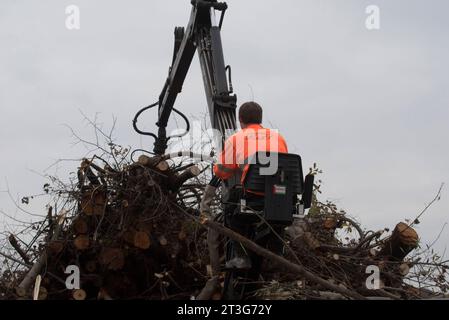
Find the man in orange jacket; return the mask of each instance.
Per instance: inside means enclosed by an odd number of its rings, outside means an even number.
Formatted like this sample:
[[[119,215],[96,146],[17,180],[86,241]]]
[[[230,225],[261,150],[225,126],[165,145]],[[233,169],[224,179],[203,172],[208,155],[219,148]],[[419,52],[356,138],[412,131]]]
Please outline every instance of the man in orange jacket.
[[[248,159],[257,152],[263,151],[281,153],[288,153],[287,145],[284,138],[275,130],[265,128],[261,126],[262,118],[262,108],[255,102],[246,102],[239,108],[239,120],[242,130],[236,133],[227,139],[223,150],[219,156],[218,162],[214,167],[214,172],[215,176],[225,181],[236,174],[240,175],[242,185],[249,167]]]
[[[261,125],[263,112],[261,106],[255,102],[245,102],[239,109],[239,120],[242,130],[229,137],[226,141],[223,149],[213,169],[214,177],[206,188],[200,207],[201,214],[203,218],[208,218],[211,214],[210,206],[215,195],[216,189],[219,185],[221,180],[227,180],[235,176],[239,177],[242,186],[249,167],[248,160],[257,152],[263,151],[281,153],[287,153],[288,149],[284,138],[275,130],[265,128]],[[209,229],[208,238],[208,244],[211,262],[212,274],[216,278],[220,270],[218,250],[219,243],[217,234]],[[240,244],[234,244],[236,256],[227,263],[227,268],[239,268],[244,269],[250,267],[250,262],[248,258]]]

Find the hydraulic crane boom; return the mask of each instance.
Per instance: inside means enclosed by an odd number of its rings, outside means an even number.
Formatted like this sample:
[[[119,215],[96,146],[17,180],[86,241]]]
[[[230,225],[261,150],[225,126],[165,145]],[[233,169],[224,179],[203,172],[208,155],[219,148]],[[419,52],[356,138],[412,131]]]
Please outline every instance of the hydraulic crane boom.
[[[236,129],[236,113],[235,115],[237,97],[233,92],[230,66],[226,66],[224,61],[222,44],[220,32],[227,4],[213,0],[191,0],[192,9],[189,23],[186,28],[180,27],[175,27],[175,43],[172,64],[169,70],[169,74],[159,98],[158,105],[158,134],[145,133],[155,138],[154,153],[161,155],[165,153],[168,140],[172,137],[167,137],[166,126],[173,110],[182,115],[174,106],[178,94],[182,91],[182,87],[196,50],[198,53],[206,95],[211,124],[213,128],[219,130],[223,138],[227,129]],[[138,113],[134,121],[134,128],[140,133],[136,126]],[[220,12],[221,16],[217,23],[216,12]]]

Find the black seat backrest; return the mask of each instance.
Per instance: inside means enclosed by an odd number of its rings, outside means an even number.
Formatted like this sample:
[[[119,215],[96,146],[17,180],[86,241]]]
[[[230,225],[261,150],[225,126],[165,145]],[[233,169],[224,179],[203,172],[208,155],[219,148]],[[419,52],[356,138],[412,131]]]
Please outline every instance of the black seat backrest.
[[[295,154],[268,152],[258,152],[247,161],[250,165],[243,185],[245,189],[260,192],[265,192],[267,175],[264,174],[264,170],[274,172],[268,176],[283,175],[284,180],[288,180],[294,194],[302,194],[304,189],[304,181],[301,157]],[[271,166],[275,170],[267,170]]]
[[[248,160],[249,168],[243,184],[244,189],[251,195],[250,191],[263,194],[264,217],[267,221],[279,224],[291,224],[298,200],[297,196],[302,194],[304,190],[304,180],[302,168],[301,157],[295,154],[258,152]]]

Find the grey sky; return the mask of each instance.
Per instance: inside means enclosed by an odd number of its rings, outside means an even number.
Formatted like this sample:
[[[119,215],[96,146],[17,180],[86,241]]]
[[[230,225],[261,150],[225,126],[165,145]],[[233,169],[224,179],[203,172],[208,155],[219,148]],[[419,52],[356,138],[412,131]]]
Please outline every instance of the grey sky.
[[[327,0],[243,1],[229,0],[230,9],[225,18],[223,37],[226,62],[232,65],[234,85],[240,102],[254,98],[265,107],[265,124],[279,128],[289,143],[291,151],[300,153],[306,166],[316,162],[324,171],[323,198],[333,199],[368,228],[391,227],[405,218],[413,218],[435,194],[441,182],[449,182],[448,120],[449,116],[448,70],[449,42],[447,17],[448,1],[370,0]],[[80,158],[84,149],[71,146],[70,132],[61,124],[68,124],[83,133],[84,124],[79,109],[91,117],[98,111],[103,122],[108,125],[112,114],[119,119],[115,135],[124,145],[151,147],[153,141],[141,138],[132,131],[131,120],[138,108],[156,100],[165,79],[172,53],[174,26],[187,24],[190,10],[190,0],[157,1],[63,0],[25,1],[2,0],[0,4],[0,161],[1,189],[6,190],[5,177],[14,196],[39,193],[45,181],[30,170],[41,172],[59,158]],[[189,115],[200,116],[207,110],[199,67],[196,57],[177,105]],[[443,189],[443,197],[423,218],[418,230],[425,242],[432,242],[444,224],[449,221],[447,192]],[[65,27],[65,7],[72,3],[81,8],[81,31],[68,31]],[[381,30],[369,32],[365,27],[365,7],[372,4],[381,8]],[[0,193],[0,208],[14,215],[14,209],[5,193]],[[449,241],[449,230],[445,230],[436,248],[443,250]],[[59,168],[59,175],[64,176],[78,164],[72,163]],[[30,207],[38,213],[44,210],[42,202],[36,201]],[[147,128],[154,128],[156,117],[147,115]]]

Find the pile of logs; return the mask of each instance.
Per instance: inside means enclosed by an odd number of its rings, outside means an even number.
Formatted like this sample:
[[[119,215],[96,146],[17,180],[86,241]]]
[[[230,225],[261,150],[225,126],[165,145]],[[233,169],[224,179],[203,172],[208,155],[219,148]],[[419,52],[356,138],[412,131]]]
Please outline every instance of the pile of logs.
[[[197,177],[202,170],[193,164],[182,166],[170,166],[167,161],[160,157],[148,157],[142,154],[136,162],[126,166],[120,172],[107,165],[103,167],[84,159],[78,171],[78,185],[69,195],[76,203],[72,212],[63,211],[54,216],[50,207],[47,233],[41,246],[42,250],[30,270],[15,288],[16,297],[31,298],[37,275],[43,275],[40,284],[40,291],[46,299],[125,299],[140,298],[155,299],[190,298],[191,293],[202,286],[207,277],[205,261],[207,257],[203,235],[206,231],[197,225],[184,214],[180,212],[180,207],[190,195],[196,202],[200,194],[190,194],[189,187],[182,187],[187,180]],[[70,274],[65,274],[66,268],[71,265],[79,267],[80,281],[80,288],[68,291],[65,280]],[[30,259],[23,251],[21,256],[25,265],[31,265]],[[19,247],[11,234],[10,241],[20,251]],[[190,207],[184,206],[183,211],[191,211]]]
[[[14,260],[25,267],[13,273],[5,272],[0,280],[0,292],[6,299],[71,299],[75,300],[114,299],[191,299],[198,296],[210,276],[210,271],[206,240],[207,228],[214,228],[224,236],[241,240],[246,248],[264,256],[266,262],[260,279],[263,284],[259,290],[249,293],[248,298],[279,299],[317,299],[360,298],[369,296],[386,297],[391,299],[428,297],[430,293],[414,287],[405,281],[418,261],[408,256],[418,245],[418,235],[411,225],[400,222],[390,234],[385,230],[375,232],[365,231],[354,221],[328,204],[319,203],[316,199],[308,215],[287,228],[285,242],[286,248],[284,257],[277,256],[258,246],[214,222],[198,223],[198,208],[205,180],[199,178],[206,169],[192,162],[186,164],[173,162],[164,157],[149,157],[142,154],[138,161],[117,167],[98,161],[83,159],[78,171],[77,181],[73,188],[65,191],[66,208],[57,212],[50,207],[44,224],[39,248],[34,254],[23,249],[13,234],[9,238],[9,243],[16,253]],[[366,287],[367,271],[368,266],[376,266],[380,271],[380,287],[373,290]],[[359,235],[346,243],[336,234],[346,228],[353,230]],[[73,266],[79,269],[79,286],[67,282],[73,272]],[[220,298],[216,291],[212,298]]]

